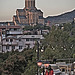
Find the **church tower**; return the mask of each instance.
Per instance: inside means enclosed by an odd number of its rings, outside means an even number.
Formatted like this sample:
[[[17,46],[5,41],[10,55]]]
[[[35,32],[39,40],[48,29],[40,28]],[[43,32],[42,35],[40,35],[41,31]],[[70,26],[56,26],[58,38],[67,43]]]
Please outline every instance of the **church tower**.
[[[26,9],[35,8],[35,0],[25,0],[25,7]]]
[[[17,9],[16,11],[16,15],[13,16],[13,21],[15,25],[44,25],[44,23],[43,12],[42,11],[37,9],[35,6],[35,0],[25,0],[25,8],[23,9]]]

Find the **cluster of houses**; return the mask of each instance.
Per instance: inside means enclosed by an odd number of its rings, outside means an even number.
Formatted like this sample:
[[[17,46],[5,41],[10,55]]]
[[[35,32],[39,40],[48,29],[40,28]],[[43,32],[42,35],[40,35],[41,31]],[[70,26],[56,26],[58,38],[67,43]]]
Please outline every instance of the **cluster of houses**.
[[[40,44],[40,40],[44,39],[43,35],[41,34],[47,34],[50,32],[48,30],[44,30],[40,31],[42,30],[37,30],[37,34],[35,33],[33,32],[35,31],[23,31],[23,30],[22,26],[6,25],[2,25],[4,26],[0,26],[0,52],[5,52],[13,50],[18,50],[20,53],[23,49],[28,48],[32,48],[36,45],[35,44],[37,40]],[[30,32],[32,34],[26,34]]]

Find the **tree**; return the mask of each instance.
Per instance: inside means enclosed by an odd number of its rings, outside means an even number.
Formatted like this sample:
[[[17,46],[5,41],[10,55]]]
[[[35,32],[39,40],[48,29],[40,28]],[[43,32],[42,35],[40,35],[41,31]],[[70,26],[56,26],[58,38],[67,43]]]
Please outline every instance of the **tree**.
[[[74,30],[75,26],[74,26],[71,24],[67,24],[63,25],[63,27],[65,29],[63,29],[59,27],[52,26],[51,30],[48,36],[46,36],[44,42],[43,40],[43,45],[44,45],[46,49],[45,50],[44,55],[42,55],[44,59],[53,59],[51,58],[55,57],[59,59],[60,58],[72,58],[74,53],[75,53],[75,34]],[[72,34],[74,35],[71,35]]]
[[[35,61],[35,63],[31,62],[28,62],[28,64],[25,71],[23,75],[35,75],[37,71],[37,66]]]
[[[19,55],[15,54],[11,56],[6,59],[8,60],[5,60],[4,64],[3,62],[3,69],[4,71],[2,72],[6,74],[7,72],[7,74],[16,75],[21,75],[21,73],[23,73],[27,64],[26,63],[25,57],[21,55]]]

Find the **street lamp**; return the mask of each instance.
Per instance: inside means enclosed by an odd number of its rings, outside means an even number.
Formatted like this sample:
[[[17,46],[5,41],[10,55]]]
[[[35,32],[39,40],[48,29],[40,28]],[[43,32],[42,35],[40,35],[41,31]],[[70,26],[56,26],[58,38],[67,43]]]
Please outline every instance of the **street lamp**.
[[[40,68],[42,65],[42,61],[40,59],[37,63],[37,64]]]
[[[37,51],[36,49],[37,55],[37,61],[39,61],[39,42],[37,40]],[[38,75],[38,65],[37,67],[37,75]],[[39,66],[39,63],[38,64]]]
[[[39,59],[39,42],[37,40],[37,62]]]
[[[40,59],[37,63],[38,66],[41,67],[43,63],[42,62]],[[44,75],[44,65],[43,67],[43,75]]]
[[[37,55],[37,62],[38,60],[37,66],[38,64],[37,69],[37,75],[38,75],[38,66],[41,67],[42,65],[42,61],[39,61],[39,53],[40,49],[39,46],[39,42],[37,40],[37,51],[36,49]],[[44,51],[42,46],[41,52],[43,52]],[[44,71],[43,74],[44,75]]]
[[[43,75],[44,75],[44,67],[47,68],[49,67],[49,62],[47,61],[43,61],[39,60],[37,63],[37,64],[40,68],[42,65],[43,69]]]
[[[47,69],[49,66],[49,62],[47,61],[45,61],[44,65]]]

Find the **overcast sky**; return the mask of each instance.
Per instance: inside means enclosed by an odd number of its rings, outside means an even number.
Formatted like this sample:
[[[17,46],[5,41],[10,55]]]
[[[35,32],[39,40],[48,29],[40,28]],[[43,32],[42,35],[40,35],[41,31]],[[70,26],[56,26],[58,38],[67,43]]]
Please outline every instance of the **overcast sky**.
[[[53,15],[57,15],[65,12],[70,11],[74,9],[75,9],[75,0],[36,0],[36,6],[37,8],[42,10],[44,14],[44,18],[45,17]],[[8,21],[12,20],[12,16],[16,13],[16,9],[20,8],[24,8],[25,4],[25,0],[0,0],[0,21]]]

